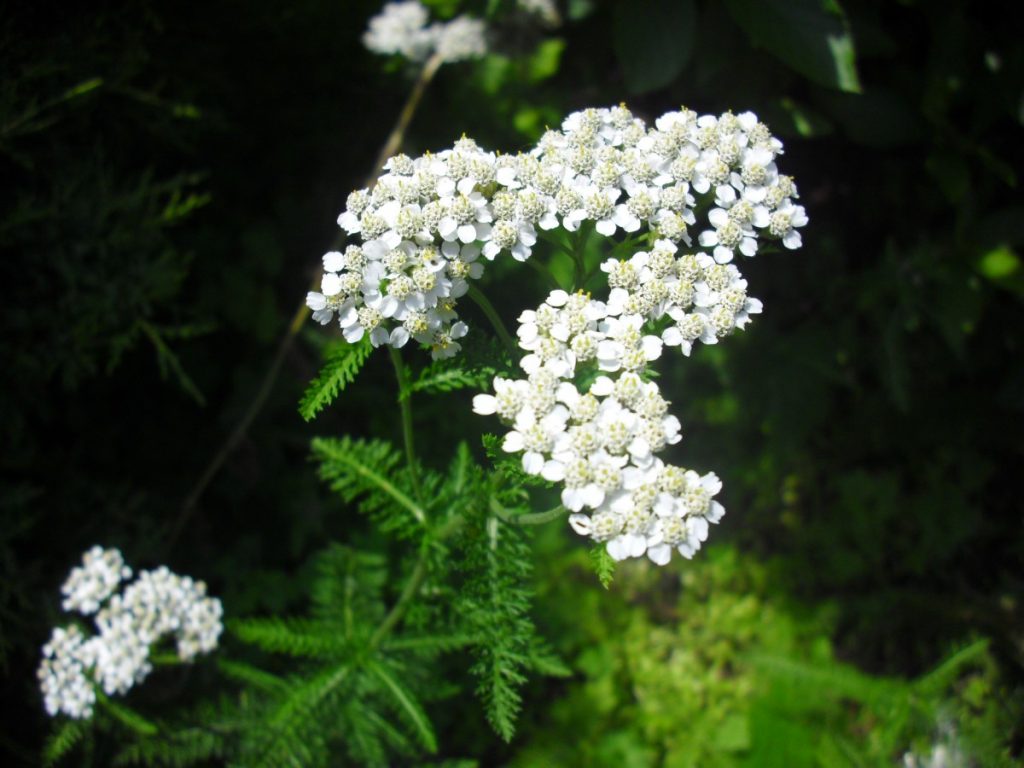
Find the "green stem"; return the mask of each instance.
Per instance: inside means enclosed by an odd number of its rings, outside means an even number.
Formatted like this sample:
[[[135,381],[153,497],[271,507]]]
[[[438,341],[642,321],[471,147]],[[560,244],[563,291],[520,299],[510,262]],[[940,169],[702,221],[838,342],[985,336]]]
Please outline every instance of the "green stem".
[[[508,331],[494,307],[484,294],[473,285],[469,285],[468,296],[476,303],[486,316],[491,323],[500,339],[506,345],[514,359],[519,353],[518,346],[516,342]]]
[[[580,227],[572,236],[572,250],[571,255],[574,266],[574,291],[583,290],[589,277],[586,272],[584,249],[590,233],[588,226],[588,222],[583,222]]]
[[[517,515],[513,514],[496,500],[492,497],[490,503],[490,508],[494,515],[504,522],[517,525],[541,525],[564,516],[567,511],[561,504],[547,511]]]
[[[392,346],[388,346],[389,354],[394,368],[399,389],[399,403],[401,415],[404,449],[416,497],[419,502],[423,503],[419,481],[417,464],[414,447],[414,439],[411,404],[411,396],[406,379],[405,367],[398,349]]]
[[[371,650],[376,648],[397,625],[404,615],[414,597],[428,575],[427,556],[431,544],[442,541],[457,530],[462,522],[461,516],[456,515],[451,518],[433,535],[423,540],[415,565],[397,601],[374,632],[369,641],[368,646]]]
[[[561,285],[552,272],[549,267],[541,263],[537,256],[532,256],[524,263],[541,275],[548,284],[551,289],[560,289]]]
[[[129,728],[144,736],[152,736],[159,733],[159,727],[148,719],[126,707],[116,703],[101,692],[97,691],[97,701],[103,709]]]
[[[368,645],[370,649],[375,649],[379,644],[395,627],[404,615],[411,601],[415,596],[427,575],[426,555],[427,551],[427,543],[425,542],[421,547],[418,559],[398,599],[371,637]]]

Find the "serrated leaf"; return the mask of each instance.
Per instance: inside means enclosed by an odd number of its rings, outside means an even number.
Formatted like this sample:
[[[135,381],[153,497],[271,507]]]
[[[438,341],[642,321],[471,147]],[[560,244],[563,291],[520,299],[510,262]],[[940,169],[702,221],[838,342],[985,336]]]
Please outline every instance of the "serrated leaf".
[[[614,559],[609,554],[604,544],[596,544],[589,551],[590,562],[599,581],[605,589],[608,589],[613,579],[616,564]]]
[[[373,349],[366,335],[356,344],[340,344],[327,351],[325,362],[318,377],[311,382],[300,402],[299,411],[304,420],[310,421],[339,395],[355,378]]]
[[[352,440],[346,437],[339,439],[316,438],[312,441],[313,454],[321,461],[320,475],[347,500],[351,501],[366,493],[382,494],[393,503],[409,512],[420,525],[427,523],[424,510],[403,490],[391,478],[401,460],[389,444],[383,441],[370,441]],[[369,512],[377,511],[384,505],[375,503]]]
[[[442,652],[454,650],[471,645],[477,641],[476,637],[466,634],[450,634],[446,635],[435,635],[405,636],[384,642],[384,648],[390,651],[437,651]]]
[[[430,394],[445,393],[466,388],[485,389],[494,373],[493,369],[486,368],[475,370],[470,370],[454,367],[437,369],[432,366],[423,371],[419,378],[409,386],[408,390],[403,390],[403,397],[407,396],[406,392],[424,392]]]
[[[88,732],[91,726],[90,721],[80,720],[63,720],[46,740],[42,755],[44,767],[54,765],[70,752],[84,737]]]
[[[227,676],[237,681],[249,685],[258,690],[271,691],[281,691],[287,688],[287,682],[278,676],[244,663],[221,658],[217,662],[218,668]]]
[[[344,653],[349,649],[345,640],[335,629],[321,622],[305,619],[269,617],[257,619],[240,619],[229,622],[229,628],[234,635],[244,642],[270,652],[305,658],[332,658]]]
[[[762,48],[805,77],[822,85],[851,93],[859,93],[861,89],[856,63],[854,43],[845,14],[836,0],[727,0],[727,6],[731,14],[755,47]]]
[[[437,742],[431,722],[415,697],[385,666],[374,660],[370,660],[367,664],[367,669],[378,678],[397,705],[399,710],[414,728],[422,744],[430,752],[434,754],[437,750]]]

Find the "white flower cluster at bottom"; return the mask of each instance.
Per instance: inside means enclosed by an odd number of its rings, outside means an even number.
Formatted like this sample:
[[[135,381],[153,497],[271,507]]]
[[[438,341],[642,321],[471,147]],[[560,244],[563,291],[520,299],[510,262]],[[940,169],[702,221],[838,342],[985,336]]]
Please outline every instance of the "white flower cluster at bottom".
[[[191,661],[197,654],[215,650],[222,630],[222,606],[218,599],[206,596],[206,584],[173,573],[163,566],[151,571],[144,571],[119,594],[112,594],[122,579],[131,576],[119,551],[95,547],[83,556],[83,566],[73,569],[62,590],[68,596],[63,605],[84,615],[96,613],[95,622],[98,634],[88,638],[77,625],[55,628],[48,643],[42,648],[43,658],[38,673],[46,710],[52,716],[62,713],[74,718],[91,718],[96,698],[96,684],[108,695],[125,694],[134,684],[142,682],[153,669],[149,659],[151,648],[165,636],[174,635],[178,657],[183,661]]]
[[[669,562],[673,548],[685,557],[692,557],[707,537],[710,523],[718,523],[725,511],[713,498],[722,484],[712,472],[703,476],[665,463],[654,454],[681,439],[679,419],[667,413],[668,405],[655,382],[642,379],[648,363],[661,356],[662,339],[642,332],[644,317],[622,313],[619,307],[592,300],[586,295],[554,291],[540,308],[520,315],[519,344],[530,353],[520,362],[528,378],[515,380],[494,378],[495,395],[484,394],[474,397],[474,411],[480,414],[496,414],[513,428],[504,437],[503,450],[522,454],[523,471],[564,485],[560,498],[570,512],[570,524],[576,532],[606,544],[608,553],[617,560],[646,555],[661,566]],[[598,374],[583,393],[574,379],[596,368]]]

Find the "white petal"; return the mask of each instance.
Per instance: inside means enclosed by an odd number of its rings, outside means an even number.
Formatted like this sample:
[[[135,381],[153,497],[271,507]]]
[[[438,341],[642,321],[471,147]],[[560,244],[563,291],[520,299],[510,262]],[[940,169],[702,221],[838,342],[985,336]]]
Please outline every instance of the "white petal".
[[[573,514],[569,516],[569,521],[570,525],[576,533],[584,536],[589,535],[591,528],[591,518],[584,514]]]
[[[326,253],[323,257],[323,265],[325,270],[329,272],[337,272],[342,270],[345,264],[343,254],[337,251],[333,251]]]
[[[493,395],[485,394],[479,394],[473,397],[473,411],[478,414],[483,415],[491,415],[497,412],[497,399]]]
[[[389,343],[390,335],[386,328],[379,326],[373,330],[370,335],[371,344],[376,348],[383,344]]]
[[[540,474],[544,466],[544,458],[540,453],[533,451],[527,451],[522,458],[522,464],[524,472],[531,475],[536,475]]]
[[[502,448],[505,452],[513,453],[522,451],[524,447],[524,440],[523,435],[516,431],[512,431],[507,433],[503,441]]]
[[[671,326],[662,333],[662,339],[665,345],[670,346],[677,346],[681,344],[683,340],[682,334],[678,326]]]
[[[401,348],[407,343],[410,337],[409,331],[403,327],[397,327],[391,332],[389,341],[390,345],[396,348]]]
[[[628,545],[623,536],[620,536],[608,541],[606,547],[609,554],[614,560],[619,561],[627,559],[630,555]]]
[[[712,500],[710,506],[707,516],[708,521],[712,523],[717,523],[721,520],[725,513],[725,510],[723,505],[716,501]]]
[[[561,462],[550,460],[543,464],[540,474],[544,479],[553,482],[559,482],[565,478],[565,467]]]
[[[688,528],[691,536],[702,542],[706,540],[709,532],[708,522],[702,517],[692,517],[688,519]]]
[[[656,565],[663,566],[669,563],[671,559],[671,546],[663,543],[648,548],[647,553],[648,556]]]
[[[546,300],[548,304],[554,307],[563,307],[567,301],[569,297],[567,292],[560,289],[558,289],[551,292]]]
[[[644,354],[646,360],[651,361],[658,359],[662,352],[662,348],[663,344],[662,340],[654,336],[645,336],[642,340],[642,346]]]
[[[459,226],[457,230],[457,234],[460,241],[464,243],[471,243],[477,239],[477,232],[476,227],[472,224],[464,224],[466,225]]]
[[[595,379],[590,388],[590,393],[599,397],[604,397],[610,395],[614,390],[614,383],[611,378],[604,376],[600,376]]]

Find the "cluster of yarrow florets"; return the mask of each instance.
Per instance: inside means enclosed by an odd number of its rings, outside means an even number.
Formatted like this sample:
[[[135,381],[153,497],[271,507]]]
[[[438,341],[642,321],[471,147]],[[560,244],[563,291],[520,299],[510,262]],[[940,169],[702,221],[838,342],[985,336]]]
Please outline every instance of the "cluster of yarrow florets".
[[[374,187],[354,192],[337,223],[362,241],[325,256],[322,289],[306,297],[315,319],[325,324],[337,316],[346,339],[353,342],[368,334],[373,345],[403,346],[411,339],[430,347],[434,358],[454,355],[469,327],[457,317],[457,301],[483,273],[483,262],[508,255],[521,262],[530,258],[541,231],[559,228],[575,233],[585,226],[608,238],[618,237],[629,258],[609,258],[600,265],[610,287],[605,300],[555,290],[542,305],[519,316],[522,379],[495,378],[493,392],[473,399],[476,413],[495,414],[512,427],[502,443],[506,452],[522,454],[523,471],[562,485],[561,497],[575,531],[605,544],[615,560],[646,555],[659,565],[669,562],[673,549],[690,558],[725,512],[713,498],[722,486],[717,477],[669,465],[655,455],[680,440],[680,425],[650,375],[649,366],[668,346],[688,356],[696,343],[713,344],[744,326],[763,309],[735,264],[737,254],[751,258],[765,239],[792,250],[801,246],[800,230],[808,220],[793,180],[777,170],[783,144],[751,113],[700,116],[686,108],[660,116],[651,128],[622,106],[573,113],[558,130],[548,130],[530,153],[513,156],[487,152],[465,136],[449,150],[413,159],[403,155],[392,158]]]
[[[450,149],[416,158],[400,155],[390,159],[375,186],[352,193],[337,223],[360,241],[325,255],[321,291],[310,292],[306,300],[316,320],[324,324],[337,317],[347,340],[356,342],[366,333],[374,345],[404,346],[410,339],[429,346],[435,358],[454,355],[468,329],[456,312],[457,301],[483,272],[482,262],[506,255],[523,262],[530,257],[540,230],[563,228],[574,233],[587,222],[605,237],[651,235],[658,241],[650,253],[606,266],[610,285],[624,302],[644,305],[675,320],[663,340],[688,354],[693,342],[712,343],[760,310],[758,301],[746,297],[746,284],[735,267],[726,267],[737,253],[752,257],[763,239],[775,240],[788,249],[801,246],[799,229],[808,221],[792,179],[779,173],[775,161],[783,145],[752,113],[699,116],[686,109],[661,116],[651,129],[624,107],[585,110],[569,116],[558,131],[548,130],[531,153],[512,156],[487,152],[465,136]]]
[[[608,552],[617,560],[645,555],[658,564],[668,563],[673,549],[690,558],[707,538],[709,523],[718,523],[725,511],[712,497],[722,488],[715,474],[700,475],[663,462],[656,454],[681,439],[681,426],[655,382],[646,379],[650,364],[661,355],[664,341],[646,330],[648,319],[627,302],[599,302],[581,293],[571,294],[555,290],[538,309],[525,311],[519,318],[519,345],[528,352],[519,363],[527,378],[512,380],[496,376],[493,394],[476,395],[473,404],[475,412],[485,415],[495,414],[512,427],[503,440],[504,451],[522,454],[523,471],[562,484],[561,502],[572,513],[568,520],[576,532],[606,544]]]
[[[421,62],[435,54],[444,64],[482,56],[487,52],[486,27],[482,21],[466,16],[460,16],[447,22],[429,23],[430,17],[428,9],[416,0],[386,4],[380,13],[370,19],[368,28],[363,37],[364,45],[372,52],[385,55],[400,55],[413,62]]]
[[[119,551],[96,546],[84,554],[82,565],[73,569],[62,587],[64,609],[94,618],[97,633],[88,637],[78,625],[55,628],[48,643],[43,648],[43,658],[38,673],[46,710],[52,716],[62,713],[73,718],[91,718],[99,687],[106,695],[124,694],[134,685],[143,681],[152,670],[150,651],[163,637],[173,636],[178,657],[185,662],[216,648],[222,629],[222,607],[219,599],[207,597],[205,584],[173,573],[165,567],[139,573],[137,579],[115,594],[132,575]]]

